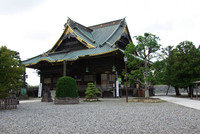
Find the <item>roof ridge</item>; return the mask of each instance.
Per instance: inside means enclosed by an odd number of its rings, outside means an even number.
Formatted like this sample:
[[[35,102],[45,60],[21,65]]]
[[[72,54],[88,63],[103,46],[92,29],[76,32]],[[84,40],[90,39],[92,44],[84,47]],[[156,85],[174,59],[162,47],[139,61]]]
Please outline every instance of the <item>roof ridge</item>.
[[[70,24],[75,27],[79,27],[88,31],[88,32],[92,32],[93,30],[88,27],[85,26],[73,20],[68,17],[67,23],[65,23],[65,27],[67,24]]]
[[[119,27],[123,27],[125,21],[125,17],[124,19],[121,19],[118,25],[113,31],[106,39],[102,44],[99,45],[103,45],[108,42],[108,44],[109,44],[108,40],[114,35],[119,28]]]
[[[92,38],[91,38],[83,33],[82,29],[81,29],[77,27],[77,29],[82,35],[93,43],[95,43],[95,41],[93,37]],[[90,34],[93,36],[92,33]]]
[[[114,24],[118,24],[123,20],[126,18],[122,18],[124,19],[120,19],[116,20],[103,23],[98,24],[96,25],[90,26],[87,28],[94,29],[99,28],[112,25]]]
[[[69,26],[71,29],[76,35],[79,34],[85,38],[86,39],[82,39],[82,43],[83,41],[85,42],[93,47],[96,47],[92,44],[95,44],[96,41],[95,40],[93,37],[92,32],[93,30],[83,25],[78,23],[75,21],[74,21],[68,17],[67,23],[65,23],[65,27]],[[80,38],[82,38],[81,36]]]

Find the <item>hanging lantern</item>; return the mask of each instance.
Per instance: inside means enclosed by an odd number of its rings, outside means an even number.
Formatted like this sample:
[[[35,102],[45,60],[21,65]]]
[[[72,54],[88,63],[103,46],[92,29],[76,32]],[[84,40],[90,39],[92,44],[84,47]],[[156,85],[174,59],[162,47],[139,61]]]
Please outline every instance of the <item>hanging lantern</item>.
[[[86,68],[86,72],[89,72],[88,65]]]
[[[113,64],[112,71],[113,72],[117,71],[116,70],[116,68]]]
[[[127,62],[128,59],[125,55],[124,58],[124,62]]]

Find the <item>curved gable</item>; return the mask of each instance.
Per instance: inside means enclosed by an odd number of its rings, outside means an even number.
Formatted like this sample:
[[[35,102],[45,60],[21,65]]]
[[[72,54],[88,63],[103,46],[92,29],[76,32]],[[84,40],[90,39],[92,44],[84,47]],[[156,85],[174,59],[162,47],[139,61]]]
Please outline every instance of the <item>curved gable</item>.
[[[71,37],[71,35],[78,40],[81,44],[86,46],[88,48],[95,48],[95,46],[94,46],[89,43],[88,42],[85,38],[85,41],[84,38],[78,33],[76,33],[78,32],[74,30],[67,24],[65,29],[63,33],[56,43],[51,50],[48,51],[50,52],[54,52],[56,51],[59,46],[60,48],[60,46],[65,39],[65,37],[70,35]]]

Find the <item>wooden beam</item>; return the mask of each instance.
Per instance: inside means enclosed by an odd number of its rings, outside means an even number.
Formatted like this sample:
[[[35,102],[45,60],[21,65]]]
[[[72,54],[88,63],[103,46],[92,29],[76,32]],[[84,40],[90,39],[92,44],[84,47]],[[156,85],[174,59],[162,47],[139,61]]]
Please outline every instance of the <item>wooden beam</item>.
[[[63,76],[66,76],[66,67],[67,61],[64,60],[63,63]]]

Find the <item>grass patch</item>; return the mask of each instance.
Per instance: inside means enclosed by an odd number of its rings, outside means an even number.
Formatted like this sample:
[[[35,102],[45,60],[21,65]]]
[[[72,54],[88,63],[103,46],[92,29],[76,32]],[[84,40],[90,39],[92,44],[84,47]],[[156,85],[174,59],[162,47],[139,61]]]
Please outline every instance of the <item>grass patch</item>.
[[[167,102],[158,98],[144,98],[140,97],[142,98],[133,98],[128,101],[131,102],[137,102],[150,103],[160,103]]]

